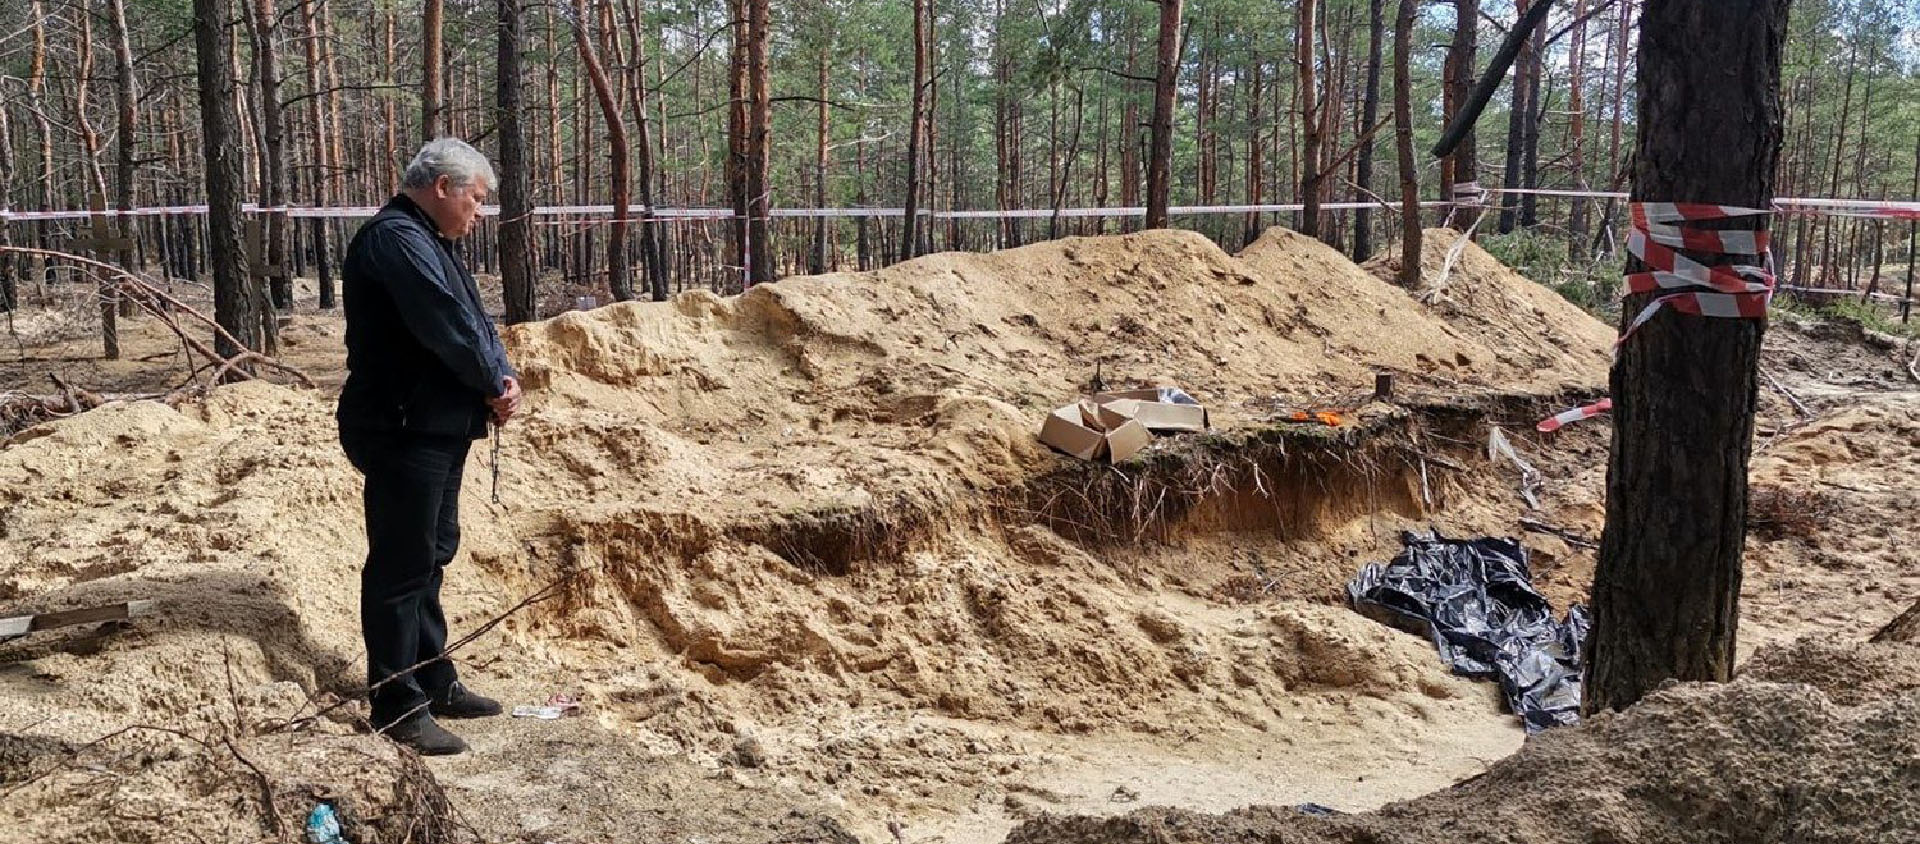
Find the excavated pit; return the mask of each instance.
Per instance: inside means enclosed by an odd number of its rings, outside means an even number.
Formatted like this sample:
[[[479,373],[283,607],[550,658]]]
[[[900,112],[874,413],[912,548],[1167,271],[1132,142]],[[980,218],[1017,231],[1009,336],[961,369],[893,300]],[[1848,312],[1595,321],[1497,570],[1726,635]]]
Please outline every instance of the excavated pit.
[[[1610,330],[1470,247],[1432,305],[1372,277],[1323,245],[1276,228],[1236,257],[1177,231],[1062,241],[986,255],[935,255],[874,273],[790,279],[730,299],[692,292],[666,304],[621,304],[511,329],[506,339],[532,393],[499,454],[476,448],[464,494],[465,550],[446,580],[451,627],[488,632],[455,656],[471,683],[514,704],[579,693],[587,715],[554,723],[502,718],[460,725],[475,751],[428,764],[462,815],[493,839],[891,840],[896,822],[914,839],[985,843],[1040,812],[1111,812],[1135,801],[1218,811],[1252,803],[1314,802],[1360,810],[1442,787],[1513,751],[1521,735],[1490,687],[1448,676],[1427,644],[1337,606],[1338,587],[1364,562],[1392,554],[1400,531],[1438,524],[1455,533],[1516,533],[1513,470],[1484,456],[1488,423],[1514,429],[1603,385]],[[351,705],[319,712],[359,684],[354,583],[362,545],[357,481],[334,443],[327,395],[246,383],[181,408],[119,404],[27,430],[0,449],[0,551],[15,560],[0,583],[13,608],[45,609],[159,594],[163,606],[134,629],[90,643],[56,636],[3,647],[0,695],[45,718],[0,723],[6,736],[81,744],[138,721],[198,736],[216,724],[296,724],[317,742],[352,733]],[[1042,448],[1033,436],[1046,409],[1079,394],[1097,370],[1113,383],[1176,383],[1208,404],[1219,431],[1167,439],[1117,467],[1075,461]],[[5,808],[40,840],[83,840],[84,821],[120,800],[37,786],[6,792]],[[1348,417],[1339,429],[1274,423],[1276,406],[1338,407]],[[88,764],[134,771],[143,751],[103,742]],[[1397,373],[1396,403],[1362,401],[1378,371]],[[301,772],[272,769],[276,793],[308,793]],[[188,801],[218,800],[223,786],[211,779],[181,786]]]

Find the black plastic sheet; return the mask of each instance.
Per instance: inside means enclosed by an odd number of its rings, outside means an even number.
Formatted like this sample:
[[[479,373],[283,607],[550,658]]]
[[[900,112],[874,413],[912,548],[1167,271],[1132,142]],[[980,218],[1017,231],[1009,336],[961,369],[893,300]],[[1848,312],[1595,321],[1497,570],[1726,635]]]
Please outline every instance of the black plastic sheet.
[[[1556,620],[1546,599],[1533,589],[1525,548],[1511,539],[1453,540],[1434,535],[1403,534],[1404,551],[1387,565],[1368,564],[1348,586],[1349,600],[1358,611],[1383,610],[1387,620],[1425,633],[1457,675],[1499,681],[1511,710],[1522,719],[1529,733],[1578,722],[1581,696],[1581,654],[1589,623],[1583,606],[1572,606],[1564,621]]]

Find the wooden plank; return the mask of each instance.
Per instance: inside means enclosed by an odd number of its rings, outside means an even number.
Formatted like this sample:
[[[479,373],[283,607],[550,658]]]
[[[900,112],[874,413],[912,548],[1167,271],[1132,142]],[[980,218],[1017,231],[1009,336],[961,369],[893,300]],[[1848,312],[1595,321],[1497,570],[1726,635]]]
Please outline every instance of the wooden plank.
[[[131,619],[149,611],[155,603],[149,599],[108,605],[4,618],[0,618],[0,639],[23,636],[28,633],[74,625]]]

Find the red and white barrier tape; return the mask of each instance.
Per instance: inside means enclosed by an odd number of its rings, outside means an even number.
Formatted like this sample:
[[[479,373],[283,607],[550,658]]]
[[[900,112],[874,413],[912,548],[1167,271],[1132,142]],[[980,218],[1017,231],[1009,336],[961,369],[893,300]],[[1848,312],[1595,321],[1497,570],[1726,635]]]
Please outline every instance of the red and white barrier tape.
[[[1783,198],[1775,200],[1774,212],[1898,220],[1920,220],[1920,200],[1886,201],[1816,198]],[[978,219],[1074,217],[1137,217],[1145,215],[1145,207],[1084,207],[1053,209],[1009,209],[921,210],[920,215],[936,219]],[[1485,203],[1500,194],[1609,199],[1627,199],[1627,193],[1540,188],[1530,189],[1488,187],[1468,182],[1456,185],[1452,199],[1424,201],[1421,207],[1442,208]],[[0,222],[78,219],[100,216],[200,215],[208,212],[206,204],[143,207],[122,211],[57,210],[15,211],[0,208]],[[283,212],[295,218],[366,218],[378,212],[376,206],[283,206],[264,209],[250,202],[242,207],[243,213]],[[1290,213],[1304,210],[1299,203],[1181,206],[1169,208],[1171,215],[1195,215],[1253,213]],[[898,217],[905,212],[900,208],[778,208],[770,211],[771,217]],[[540,206],[531,213],[543,217],[589,216],[606,218],[615,212],[611,204],[583,205]],[[703,219],[731,219],[734,213],[728,208],[661,208],[653,209],[654,218]],[[1392,203],[1347,201],[1321,204],[1323,211],[1336,211],[1393,207]],[[497,207],[487,206],[481,212],[490,216],[499,214]],[[628,214],[643,214],[644,206],[629,206]],[[574,220],[572,224],[604,223],[608,220]]]
[[[1568,410],[1540,422],[1536,427],[1539,432],[1550,433],[1558,430],[1565,425],[1602,415],[1612,409],[1612,402],[1609,397],[1591,404]]]
[[[1771,215],[1773,211],[1732,206],[1684,203],[1633,203],[1630,209],[1632,225],[1628,240],[1628,252],[1649,268],[1627,276],[1628,294],[1660,294],[1631,320],[1616,342],[1616,349],[1664,308],[1696,316],[1742,319],[1764,318],[1775,287],[1775,276],[1767,264],[1768,234],[1767,230],[1710,230],[1688,227],[1687,223]],[[1556,415],[1536,426],[1542,432],[1553,432],[1567,424],[1591,418],[1612,409],[1610,398]],[[1683,254],[1681,250],[1738,258],[1746,256],[1760,263],[1705,265]]]

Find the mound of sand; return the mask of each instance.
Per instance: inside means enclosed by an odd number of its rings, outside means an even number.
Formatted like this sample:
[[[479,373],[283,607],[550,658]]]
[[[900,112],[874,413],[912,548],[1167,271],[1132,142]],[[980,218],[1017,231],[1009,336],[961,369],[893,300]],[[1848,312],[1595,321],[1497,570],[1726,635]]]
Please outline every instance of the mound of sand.
[[[1515,749],[1521,735],[1488,688],[1447,676],[1427,644],[1325,604],[1362,561],[1389,556],[1398,531],[1440,516],[1454,532],[1513,532],[1518,509],[1509,474],[1476,455],[1478,418],[1440,423],[1376,406],[1365,428],[1277,435],[1262,423],[1274,403],[1364,395],[1376,370],[1396,371],[1411,402],[1554,402],[1602,387],[1612,331],[1467,245],[1440,297],[1425,305],[1315,242],[1274,229],[1236,258],[1195,235],[1171,232],[1060,241],[987,255],[935,255],[873,273],[790,279],[730,298],[688,292],[667,303],[617,305],[511,329],[506,338],[531,390],[526,419],[510,428],[498,461],[483,443],[467,468],[464,552],[446,586],[452,627],[467,632],[565,575],[555,597],[514,614],[459,660],[475,684],[517,703],[583,692],[590,716],[553,730],[510,719],[473,726],[474,755],[430,762],[454,801],[498,837],[630,838],[620,816],[712,808],[731,822],[696,834],[730,840],[838,840],[832,817],[872,840],[896,817],[947,817],[949,840],[974,840],[1043,809],[1086,809],[1125,789],[1145,800],[1186,800],[1228,782],[1233,805],[1298,796],[1356,810],[1444,785]],[[123,633],[55,632],[0,646],[0,732],[54,755],[135,722],[206,737],[215,713],[238,709],[252,725],[304,715],[358,686],[357,571],[363,553],[357,481],[335,444],[328,395],[246,383],[177,410],[150,403],[115,405],[24,431],[0,449],[0,596],[7,610],[41,610],[156,597],[159,610]],[[1091,466],[1051,453],[1033,439],[1043,413],[1098,375],[1111,384],[1177,382],[1210,405],[1223,434],[1162,441],[1130,467]],[[0,792],[6,811],[34,817],[61,791]],[[600,814],[554,808],[580,792],[615,808]],[[694,834],[661,820],[648,834]]]
[[[1358,816],[1315,820],[1287,807],[1256,807],[1213,817],[1174,810],[1150,810],[1119,818],[1049,817],[1026,823],[1008,837],[1009,844],[1220,844],[1522,841],[1537,844],[1607,841],[1664,842],[1738,841],[1873,842],[1907,840],[1920,828],[1920,783],[1912,767],[1920,752],[1920,694],[1911,683],[1848,690],[1850,706],[1829,697],[1821,690],[1837,678],[1829,665],[1914,664],[1920,655],[1913,645],[1881,646],[1866,654],[1845,645],[1808,643],[1766,661],[1773,682],[1747,676],[1725,685],[1681,685],[1657,692],[1624,714],[1598,717],[1581,726],[1544,733],[1484,774],[1438,793]],[[1788,666],[1815,668],[1805,686]]]

